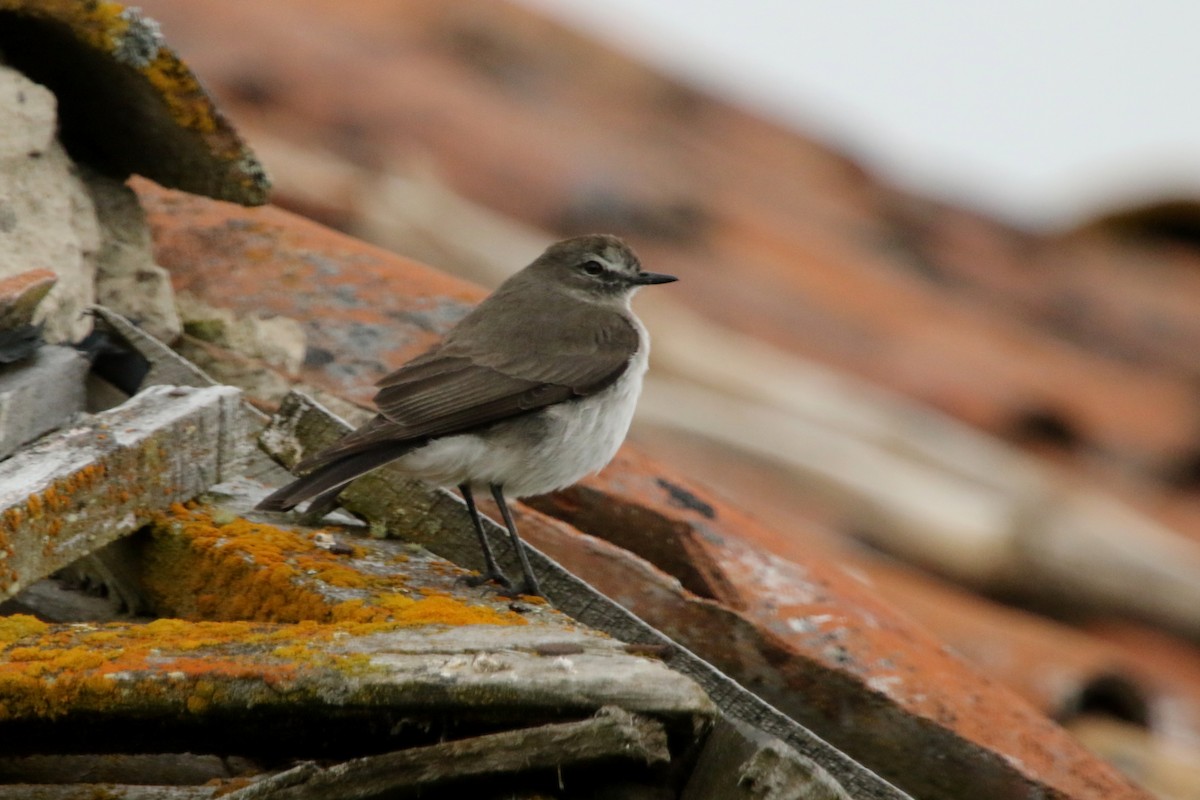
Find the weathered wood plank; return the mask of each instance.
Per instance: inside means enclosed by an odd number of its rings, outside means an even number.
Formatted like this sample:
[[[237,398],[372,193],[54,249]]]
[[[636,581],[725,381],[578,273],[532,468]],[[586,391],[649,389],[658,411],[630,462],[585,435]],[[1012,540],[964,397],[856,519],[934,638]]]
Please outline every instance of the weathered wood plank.
[[[209,781],[229,779],[236,776],[238,770],[225,757],[208,754],[178,753],[102,753],[96,754],[62,753],[60,754],[0,755],[0,785],[16,783],[48,784],[96,783],[181,786],[202,784]],[[252,769],[244,760],[233,759],[245,771]]]
[[[301,784],[268,792],[255,791],[254,786],[228,796],[229,800],[340,800],[381,797],[404,798],[447,784],[474,778],[547,770],[600,761],[631,762],[649,766],[670,761],[666,732],[660,723],[608,706],[590,719],[514,730],[356,759],[319,771]]]
[[[69,784],[24,784],[0,785],[0,800],[97,800],[101,798],[105,800],[209,800],[214,797],[220,786],[199,786],[189,787],[88,783]]]
[[[715,713],[711,702],[697,684],[654,659],[628,654],[621,642],[583,628],[549,609],[535,609],[496,624],[422,622],[460,613],[464,609],[444,598],[423,604],[409,603],[417,619],[404,618],[400,604],[394,621],[286,625],[238,622],[189,623],[164,619],[144,625],[115,623],[86,626],[50,626],[28,621],[31,632],[0,649],[0,660],[19,650],[0,692],[0,736],[13,735],[14,727],[32,721],[86,719],[93,730],[134,718],[174,719],[183,711],[197,721],[255,710],[254,723],[269,727],[283,718],[329,726],[338,718],[354,718],[365,708],[399,711],[412,720],[473,719],[517,726],[557,718],[575,718],[609,705],[670,721],[690,731],[702,731]],[[199,734],[186,746],[203,750],[218,745]]]
[[[845,800],[852,799],[819,765],[788,747],[781,741],[734,721],[724,720],[717,724],[709,735],[681,796],[682,800]]]
[[[188,499],[236,472],[244,439],[240,393],[231,387],[195,388],[158,386],[143,392],[118,408],[90,417],[74,426],[44,438],[0,464],[0,598],[10,596],[29,584],[147,523],[155,512],[177,501]]]

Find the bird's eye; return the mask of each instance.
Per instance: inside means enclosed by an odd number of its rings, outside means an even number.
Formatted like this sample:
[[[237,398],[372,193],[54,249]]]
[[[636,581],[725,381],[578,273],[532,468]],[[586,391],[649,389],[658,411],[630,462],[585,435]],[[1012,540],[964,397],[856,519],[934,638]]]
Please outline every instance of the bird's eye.
[[[590,260],[582,264],[581,268],[584,273],[590,276],[599,276],[605,271],[603,265],[594,260]]]

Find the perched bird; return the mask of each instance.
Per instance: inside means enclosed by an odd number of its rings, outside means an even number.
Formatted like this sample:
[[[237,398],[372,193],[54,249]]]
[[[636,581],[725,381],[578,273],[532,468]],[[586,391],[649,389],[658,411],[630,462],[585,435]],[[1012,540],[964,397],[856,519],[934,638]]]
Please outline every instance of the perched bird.
[[[464,497],[487,565],[483,577],[515,589],[497,564],[486,539],[473,495],[486,487],[495,499],[522,566],[523,580],[516,593],[541,594],[505,500],[546,493],[566,487],[604,467],[615,455],[629,428],[647,367],[649,335],[629,306],[639,287],[676,281],[674,276],[643,271],[636,255],[623,241],[611,235],[587,235],[558,242],[503,284],[448,332],[441,342],[381,380],[374,400],[379,414],[357,430],[296,466],[303,476],[268,496],[258,507],[265,510],[288,510],[311,498],[308,516],[322,516],[334,507],[337,496],[349,481],[385,464],[394,463],[404,472],[438,486],[457,486]]]

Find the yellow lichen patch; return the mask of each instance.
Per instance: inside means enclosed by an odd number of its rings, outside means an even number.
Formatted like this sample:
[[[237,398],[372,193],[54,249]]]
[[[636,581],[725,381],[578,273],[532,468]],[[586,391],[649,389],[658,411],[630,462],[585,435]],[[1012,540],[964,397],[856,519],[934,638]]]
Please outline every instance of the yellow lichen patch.
[[[209,621],[191,622],[179,619],[163,618],[141,625],[122,628],[118,636],[114,638],[112,629],[102,629],[81,634],[79,638],[82,644],[90,646],[110,646],[119,639],[138,644],[150,643],[155,646],[164,646],[177,651],[185,652],[234,644],[253,645],[266,640],[277,632],[249,622],[213,622]]]
[[[215,522],[211,508],[176,504],[154,521],[151,544],[147,547],[146,586],[161,611],[189,618],[275,622],[340,622],[390,626],[436,624],[526,624],[524,618],[514,612],[466,602],[450,596],[410,597],[397,593],[407,582],[401,574],[374,574],[355,568],[346,556],[336,555],[314,544],[313,535],[221,514]],[[361,598],[337,601],[331,598],[330,588],[360,590]],[[354,547],[351,555],[365,556],[364,548]]]
[[[105,709],[119,703],[151,706],[192,714],[202,714],[215,704],[229,702],[232,687],[269,686],[271,695],[296,684],[304,675],[329,671],[359,676],[373,667],[370,653],[337,653],[338,643],[352,637],[386,632],[400,627],[431,624],[525,624],[519,615],[469,606],[445,595],[414,600],[397,596],[378,607],[362,607],[338,623],[303,622],[289,626],[247,622],[192,622],[163,618],[143,625],[113,624],[78,626],[49,626],[30,617],[0,618],[0,718],[60,716],[72,710]]]
[[[170,50],[162,49],[154,60],[141,71],[158,91],[167,104],[173,119],[182,127],[205,133],[217,131],[218,123],[213,106],[194,75]]]
[[[323,647],[323,642],[314,643],[304,642],[285,645],[273,649],[272,654],[290,663],[333,669],[343,674],[363,674],[371,670],[371,656],[363,653],[352,653],[348,654],[331,652]]]
[[[19,0],[0,0],[0,10],[10,10],[59,21],[68,24],[77,37],[98,49],[111,50],[117,37],[128,28],[128,21],[121,16],[125,9],[121,4],[99,0],[81,3],[76,0],[40,0],[36,3]]]
[[[168,513],[159,516],[152,527],[153,543],[148,549],[147,586],[162,610],[185,617],[224,620],[253,620],[287,622],[330,619],[330,605],[316,589],[304,585],[305,574],[295,560],[302,555],[316,556],[314,544],[294,532],[238,519],[222,525],[215,524],[207,511],[175,504]]]
[[[437,594],[417,599],[396,595],[374,598],[370,604],[360,600],[344,601],[333,608],[334,619],[340,622],[353,623],[347,630],[356,634],[372,633],[394,627],[428,625],[465,625],[478,624],[501,625],[527,625],[524,617],[510,610],[498,610],[485,605],[468,604],[452,596]]]
[[[338,563],[331,563],[327,560],[319,557],[301,556],[295,559],[296,566],[305,574],[315,578],[328,585],[343,588],[367,588],[372,582],[371,577],[348,566]]]
[[[160,620],[144,625],[113,625],[49,627],[43,623],[29,624],[29,618],[0,620],[15,635],[26,629],[30,632],[0,649],[0,719],[18,716],[57,716],[75,707],[104,708],[119,700],[129,677],[148,673],[168,680],[139,682],[135,702],[176,701],[192,709],[191,699],[206,682],[215,685],[232,680],[253,680],[271,686],[294,680],[298,668],[261,652],[263,644],[290,637],[289,629],[248,623],[189,623],[178,620]]]
[[[60,0],[41,0],[40,8],[31,8],[29,4],[9,1],[0,3],[0,9],[16,6],[22,10],[67,23],[75,36],[92,47],[106,52],[121,60],[125,40],[134,34],[132,23],[136,17],[122,5],[114,2],[64,2]],[[169,49],[160,47],[150,63],[137,67],[167,105],[174,120],[181,127],[204,133],[214,132],[220,127],[214,107],[193,73]]]
[[[412,604],[397,608],[394,602],[384,602],[380,604],[391,611],[393,620],[408,625],[445,624],[455,625],[486,624],[500,625],[526,624],[525,618],[515,612],[507,609],[500,611],[488,606],[469,605],[452,596],[440,594],[426,597]],[[394,598],[400,600],[405,598]]]
[[[86,26],[79,26],[84,30],[90,43],[96,46],[111,50],[115,45],[115,40],[128,29],[129,24],[127,19],[123,17],[124,7],[118,3],[101,1],[83,5],[87,9],[80,19]]]
[[[0,618],[0,644],[10,644],[24,637],[37,635],[46,631],[50,626],[32,616],[17,614]]]

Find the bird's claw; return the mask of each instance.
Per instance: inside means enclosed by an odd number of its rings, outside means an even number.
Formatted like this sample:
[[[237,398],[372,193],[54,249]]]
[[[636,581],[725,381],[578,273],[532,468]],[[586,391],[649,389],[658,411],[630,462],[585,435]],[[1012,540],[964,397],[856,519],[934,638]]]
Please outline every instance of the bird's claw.
[[[464,580],[468,586],[475,587],[491,582],[498,584],[505,591],[511,591],[513,586],[512,581],[502,572],[498,570],[494,570],[466,577]]]
[[[482,573],[464,578],[466,585],[476,587],[488,583],[494,583],[498,585],[497,594],[510,598],[517,598],[521,596],[544,597],[539,585],[523,579],[520,583],[514,585],[513,581],[501,571],[497,570]]]

